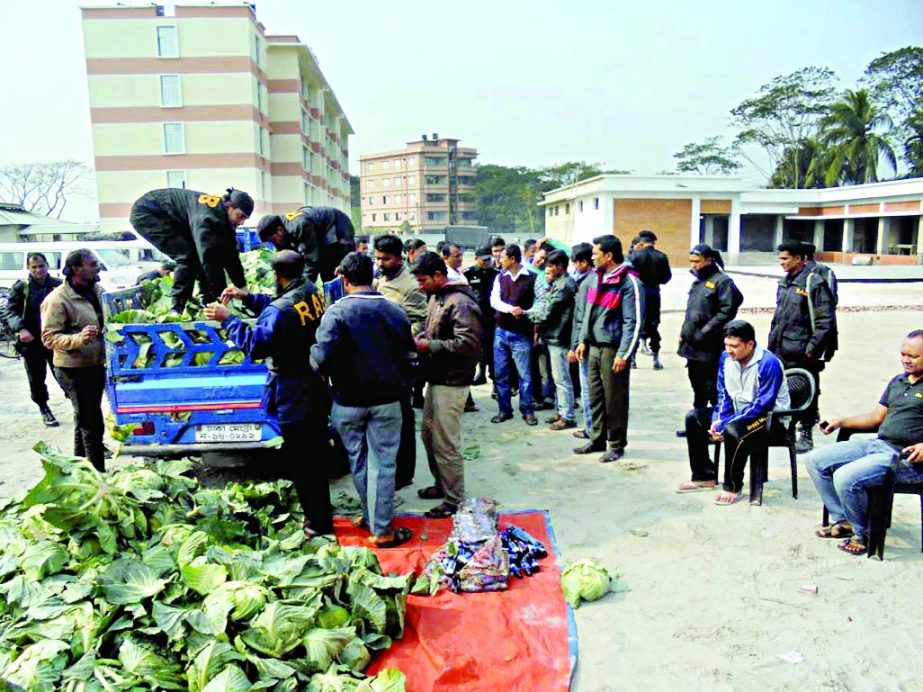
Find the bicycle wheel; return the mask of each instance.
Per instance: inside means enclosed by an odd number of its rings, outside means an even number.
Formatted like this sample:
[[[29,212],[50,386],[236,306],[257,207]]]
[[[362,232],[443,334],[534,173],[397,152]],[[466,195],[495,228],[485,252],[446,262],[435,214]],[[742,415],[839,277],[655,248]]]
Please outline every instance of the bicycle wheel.
[[[16,343],[15,336],[6,328],[0,330],[0,357],[11,359],[19,359],[21,356],[15,347]]]

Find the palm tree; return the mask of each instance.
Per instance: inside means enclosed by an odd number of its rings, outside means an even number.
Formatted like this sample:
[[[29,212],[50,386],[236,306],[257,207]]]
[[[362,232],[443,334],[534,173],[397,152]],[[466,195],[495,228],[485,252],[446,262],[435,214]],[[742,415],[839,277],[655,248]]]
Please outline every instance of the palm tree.
[[[908,166],[908,177],[923,177],[923,109],[919,109],[905,121],[910,133],[904,143],[904,158]]]
[[[892,128],[892,122],[887,114],[878,110],[871,100],[868,89],[846,90],[842,99],[831,104],[829,112],[821,121],[821,140],[833,150],[833,157],[824,177],[827,186],[839,183],[854,184],[877,182],[880,156],[896,172],[896,156],[885,136]]]

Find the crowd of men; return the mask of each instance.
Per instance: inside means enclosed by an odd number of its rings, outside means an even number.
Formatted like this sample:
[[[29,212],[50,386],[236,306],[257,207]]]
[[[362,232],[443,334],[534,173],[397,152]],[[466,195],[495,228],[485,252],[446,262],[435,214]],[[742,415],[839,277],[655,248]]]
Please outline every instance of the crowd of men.
[[[249,293],[240,266],[233,230],[253,212],[252,198],[234,189],[221,198],[187,190],[156,190],[143,196],[131,211],[136,230],[173,258],[154,273],[174,275],[174,309],[182,312],[198,279],[209,319],[219,320],[242,352],[269,362],[268,412],[280,422],[283,440],[280,468],[293,481],[305,513],[306,536],[333,532],[324,444],[330,422],[345,448],[363,512],[354,520],[378,547],[395,547],[411,539],[410,531],[393,523],[394,491],[412,484],[416,469],[415,408],[422,408],[422,441],[433,482],[417,491],[421,498],[441,501],[425,514],[440,519],[454,515],[466,494],[461,439],[464,412],[478,410],[469,389],[492,380],[497,412],[490,421],[498,425],[514,419],[513,397],[525,425],[538,426],[537,411],[551,412],[545,422],[552,431],[570,430],[581,442],[574,454],[598,454],[602,464],[619,460],[628,446],[630,382],[639,349],[661,370],[660,289],[673,275],[652,231],[641,231],[628,249],[612,234],[570,247],[552,238],[509,245],[498,235],[476,250],[474,264],[464,269],[462,248],[444,241],[431,252],[422,239],[392,236],[356,237],[347,216],[338,210],[313,207],[261,218],[257,226],[260,238],[278,248],[272,262],[278,292],[272,297]],[[676,488],[681,494],[718,488],[718,470],[709,453],[713,443],[725,446],[725,470],[715,504],[729,507],[741,498],[746,463],[760,459],[773,439],[786,434],[785,416],[795,416],[800,427],[797,452],[810,452],[819,415],[820,374],[838,349],[836,276],[814,260],[814,246],[791,240],[777,247],[783,275],[765,348],[759,345],[752,325],[736,317],[745,298],[723,267],[721,254],[703,243],[690,249],[691,284],[677,351],[686,361],[693,405],[678,436],[686,437],[692,478]],[[63,282],[48,276],[46,259],[37,253],[29,258],[29,276],[14,286],[3,317],[18,336],[33,397],[46,425],[56,425],[44,381],[48,365],[75,409],[75,452],[105,470],[101,402],[105,379],[98,263],[90,251],[77,250],[66,258]],[[866,551],[868,522],[863,490],[894,470],[899,480],[923,479],[923,331],[913,331],[902,344],[903,373],[892,380],[871,414],[821,422],[823,434],[844,427],[879,431],[876,440],[840,444],[811,453],[806,466],[835,522],[816,535],[843,539],[841,549],[855,555]],[[794,367],[807,372],[814,383],[812,400],[793,412],[785,372]],[[341,276],[346,295],[328,307],[318,283]],[[237,299],[258,316],[254,325],[239,320],[224,305]]]

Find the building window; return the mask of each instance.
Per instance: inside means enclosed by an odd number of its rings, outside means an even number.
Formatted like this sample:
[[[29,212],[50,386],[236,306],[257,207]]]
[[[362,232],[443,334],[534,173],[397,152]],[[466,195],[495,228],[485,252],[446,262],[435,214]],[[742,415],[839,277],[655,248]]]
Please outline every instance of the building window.
[[[409,197],[409,204],[414,205],[412,204],[416,204],[416,195],[414,194],[410,194]]]
[[[401,194],[397,194],[396,196],[395,194],[395,203],[399,205],[402,201],[402,196]]]
[[[308,184],[304,182],[303,187],[303,198],[304,204],[311,204],[311,192]]]
[[[394,180],[394,184],[397,188],[398,187],[401,185],[402,178],[400,177],[395,177]]]
[[[186,171],[182,170],[166,170],[167,188],[186,188]]]
[[[594,198],[594,210],[599,210],[599,198],[597,197],[598,198]]]
[[[260,38],[257,33],[254,37],[254,51],[253,58],[257,66],[261,66],[261,45]]]
[[[386,170],[390,168],[390,161],[386,160],[382,162],[382,169]]]
[[[377,214],[373,213],[372,212],[371,217],[372,222],[376,222],[377,216]]]
[[[553,209],[550,207],[549,206],[546,210],[546,216],[550,218],[552,215],[553,217]]]
[[[395,221],[401,221],[401,212],[395,212]]]
[[[387,196],[382,196],[382,203],[383,205],[387,205]]]
[[[412,221],[416,220],[416,213],[414,212],[410,212],[409,215],[409,219]]]
[[[408,176],[408,184],[411,185],[415,185],[415,176]]]
[[[312,158],[311,151],[307,147],[303,147],[302,154],[302,161],[304,170],[311,173],[312,167]]]
[[[367,165],[367,170],[370,171],[374,170],[374,162],[368,162]]]
[[[440,185],[445,184],[446,180],[446,176],[427,175],[425,178],[425,183],[428,185]]]
[[[461,219],[471,221],[476,220],[477,216],[476,212],[469,212],[461,212]]]
[[[185,152],[183,123],[175,122],[167,122],[163,124],[164,146],[164,153],[169,154],[181,154]]]
[[[426,193],[426,202],[436,203],[445,202],[446,200],[446,195],[444,194]]]
[[[458,185],[474,185],[475,179],[471,176],[458,176]]]
[[[564,213],[567,215],[568,214],[570,214],[570,204],[568,203],[565,204],[565,209]]]
[[[401,161],[399,160],[394,160],[393,165],[393,166],[395,169],[399,169],[401,166]]]
[[[161,107],[182,107],[180,76],[178,75],[160,75]]]
[[[384,178],[383,181],[383,187],[389,187],[390,185],[390,179],[388,178]]]
[[[383,221],[390,221],[390,213],[384,213],[383,216]]]
[[[367,181],[367,188],[372,190],[375,186],[375,179],[371,179]]]
[[[157,29],[157,51],[158,57],[169,58],[174,58],[178,57],[178,51],[177,28],[174,26],[159,26]]]
[[[581,200],[579,201],[578,202],[578,210],[579,212],[583,212],[583,201]]]
[[[446,221],[447,213],[443,211],[428,211],[427,214],[427,220],[432,221]]]
[[[424,157],[424,164],[427,166],[446,166],[446,159],[443,157]]]

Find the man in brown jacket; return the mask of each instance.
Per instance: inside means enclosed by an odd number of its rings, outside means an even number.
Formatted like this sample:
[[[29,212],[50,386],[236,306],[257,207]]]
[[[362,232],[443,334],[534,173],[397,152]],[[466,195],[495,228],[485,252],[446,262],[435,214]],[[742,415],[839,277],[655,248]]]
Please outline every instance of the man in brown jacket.
[[[41,340],[45,347],[53,351],[53,364],[60,383],[67,393],[73,407],[75,421],[74,456],[84,456],[100,471],[105,471],[103,442],[104,424],[101,403],[106,381],[104,346],[102,340],[103,322],[101,300],[102,290],[98,285],[99,263],[92,251],[80,249],[72,252],[66,258],[63,269],[65,281],[51,292],[41,305]]]
[[[423,412],[423,440],[435,484],[429,490],[428,497],[444,497],[444,502],[425,513],[429,518],[444,518],[453,515],[465,496],[464,477],[464,463],[461,451],[461,425],[465,403],[480,354],[481,340],[481,311],[469,285],[449,283],[447,265],[437,254],[427,252],[418,257],[412,269],[421,289],[430,296],[424,332],[415,339],[418,353],[424,358],[423,367],[428,384]]]

